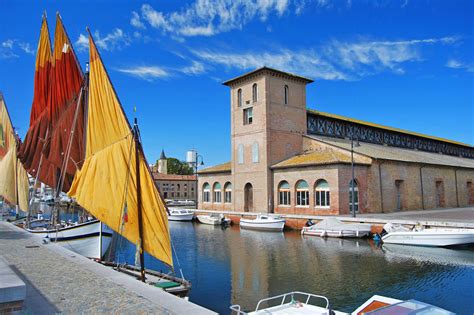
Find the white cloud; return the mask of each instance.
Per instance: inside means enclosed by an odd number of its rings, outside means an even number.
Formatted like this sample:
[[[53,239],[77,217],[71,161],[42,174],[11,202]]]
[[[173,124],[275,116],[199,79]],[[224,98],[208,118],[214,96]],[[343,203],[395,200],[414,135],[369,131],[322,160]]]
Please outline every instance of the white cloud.
[[[0,59],[18,58],[19,56],[18,51],[20,50],[24,52],[25,53],[33,55],[35,54],[35,50],[31,48],[30,44],[16,39],[8,39],[1,42],[0,43]]]
[[[153,81],[154,79],[161,78],[165,78],[170,76],[170,73],[164,69],[160,67],[156,66],[137,66],[137,67],[117,69],[117,71],[134,76],[147,81]]]
[[[100,48],[104,50],[110,51],[119,50],[126,46],[128,46],[132,43],[130,37],[119,28],[115,28],[112,32],[103,37],[101,36],[99,31],[95,32],[93,37],[96,45]],[[83,51],[88,49],[89,45],[89,41],[87,36],[81,33],[75,43],[75,45],[78,51]]]
[[[21,49],[26,53],[34,55],[35,54],[35,50],[31,48],[30,44],[28,43],[23,42],[19,42],[18,44]]]
[[[213,50],[193,50],[192,53],[200,59],[211,63],[244,70],[267,66],[311,77],[315,79],[332,80],[357,80],[364,76],[373,75],[385,71],[401,74],[405,72],[404,65],[409,62],[418,62],[422,60],[421,49],[423,45],[446,44],[453,44],[458,40],[454,37],[446,37],[442,38],[421,39],[402,41],[373,41],[343,42],[335,41],[318,48],[298,50],[279,49],[273,52],[246,52],[242,53],[228,52],[220,52]]]
[[[445,66],[449,68],[456,69],[463,69],[467,71],[468,72],[474,72],[474,64],[471,63],[471,64],[464,63],[458,60],[453,59],[449,59],[451,60],[448,60]]]
[[[141,18],[148,23],[151,27],[179,36],[211,36],[219,33],[241,28],[255,18],[265,21],[270,14],[274,14],[280,17],[286,13],[290,7],[289,0],[197,0],[192,4],[177,11],[165,13],[155,10],[150,4],[143,4],[141,8]],[[296,0],[293,6],[296,13],[300,13],[304,7],[304,1],[300,0]],[[136,12],[132,12],[132,19],[134,18]]]
[[[133,11],[132,13],[132,17],[130,21],[130,24],[135,27],[140,29],[144,29],[146,28],[139,15],[137,12]]]
[[[186,74],[191,75],[196,75],[201,74],[205,72],[205,68],[203,64],[200,62],[196,61],[192,61],[192,65],[191,66],[183,67],[180,71]]]

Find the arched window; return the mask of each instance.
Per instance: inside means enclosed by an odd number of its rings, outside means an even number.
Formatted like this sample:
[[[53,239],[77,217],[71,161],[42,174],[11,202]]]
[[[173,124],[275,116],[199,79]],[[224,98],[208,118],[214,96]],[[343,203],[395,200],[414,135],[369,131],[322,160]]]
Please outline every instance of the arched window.
[[[237,103],[238,107],[241,107],[242,105],[242,90],[240,89],[238,89],[237,94]]]
[[[232,184],[229,182],[227,182],[224,187],[224,202],[227,203],[231,203],[232,201]]]
[[[287,181],[281,181],[278,187],[278,201],[279,205],[290,205],[291,200],[290,198],[291,196],[290,187]]]
[[[286,85],[285,84],[284,91],[284,103],[286,106],[289,102],[289,87]]]
[[[349,201],[350,211],[352,214],[353,208],[353,204],[354,206],[354,211],[357,213],[359,210],[359,193],[357,181],[354,181],[354,185],[352,185],[352,179],[349,184]],[[354,202],[353,200],[354,198]]]
[[[256,83],[254,83],[252,87],[252,98],[253,102],[257,102],[258,98],[258,87]]]
[[[317,181],[315,188],[315,207],[329,207],[330,205],[330,194],[329,185],[327,181],[321,179]]]
[[[259,147],[257,142],[254,142],[252,146],[252,162],[254,163],[258,163],[259,161]]]
[[[217,182],[214,184],[213,191],[213,202],[216,203],[220,203],[222,202],[221,193],[221,184]]]
[[[210,185],[208,183],[204,183],[203,188],[203,198],[202,196],[203,202],[210,202]]]
[[[299,206],[308,206],[309,204],[309,186],[306,181],[302,180],[301,180],[297,183],[296,188],[296,205]]]
[[[243,164],[244,162],[244,149],[243,144],[239,144],[238,146],[237,153],[238,157],[237,155],[238,164]]]

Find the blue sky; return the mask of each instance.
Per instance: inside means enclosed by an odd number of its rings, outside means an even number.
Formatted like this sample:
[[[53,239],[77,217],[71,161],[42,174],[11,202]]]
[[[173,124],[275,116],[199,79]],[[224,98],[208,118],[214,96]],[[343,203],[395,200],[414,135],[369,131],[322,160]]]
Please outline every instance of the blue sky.
[[[134,115],[132,106],[136,106],[145,150],[150,162],[157,159],[162,148],[171,156],[184,159],[186,149],[197,148],[207,166],[230,160],[230,138],[229,89],[220,84],[225,80],[264,65],[306,76],[316,81],[307,88],[307,107],[314,109],[468,143],[474,145],[474,1],[435,1],[413,0],[391,1],[272,0],[260,1],[241,0],[155,1],[0,1],[0,90],[4,93],[13,122],[23,138],[27,130],[32,99],[35,53],[43,11],[47,12],[51,37],[54,33],[56,11],[60,12],[83,67],[88,57],[85,27],[90,27],[122,103],[130,120]]]

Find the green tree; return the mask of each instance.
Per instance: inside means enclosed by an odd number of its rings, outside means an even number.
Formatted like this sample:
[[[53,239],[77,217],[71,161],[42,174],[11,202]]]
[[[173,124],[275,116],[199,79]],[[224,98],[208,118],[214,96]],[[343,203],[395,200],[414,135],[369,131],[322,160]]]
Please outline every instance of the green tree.
[[[167,166],[168,174],[188,175],[192,175],[194,172],[193,168],[189,166],[186,162],[178,160],[179,159],[173,158],[167,158]]]

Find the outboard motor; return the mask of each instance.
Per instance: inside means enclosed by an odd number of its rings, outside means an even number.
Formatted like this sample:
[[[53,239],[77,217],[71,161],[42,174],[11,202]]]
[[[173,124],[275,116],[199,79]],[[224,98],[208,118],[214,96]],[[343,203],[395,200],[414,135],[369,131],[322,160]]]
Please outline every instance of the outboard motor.
[[[305,225],[307,227],[313,226],[315,223],[310,219],[308,219]]]

